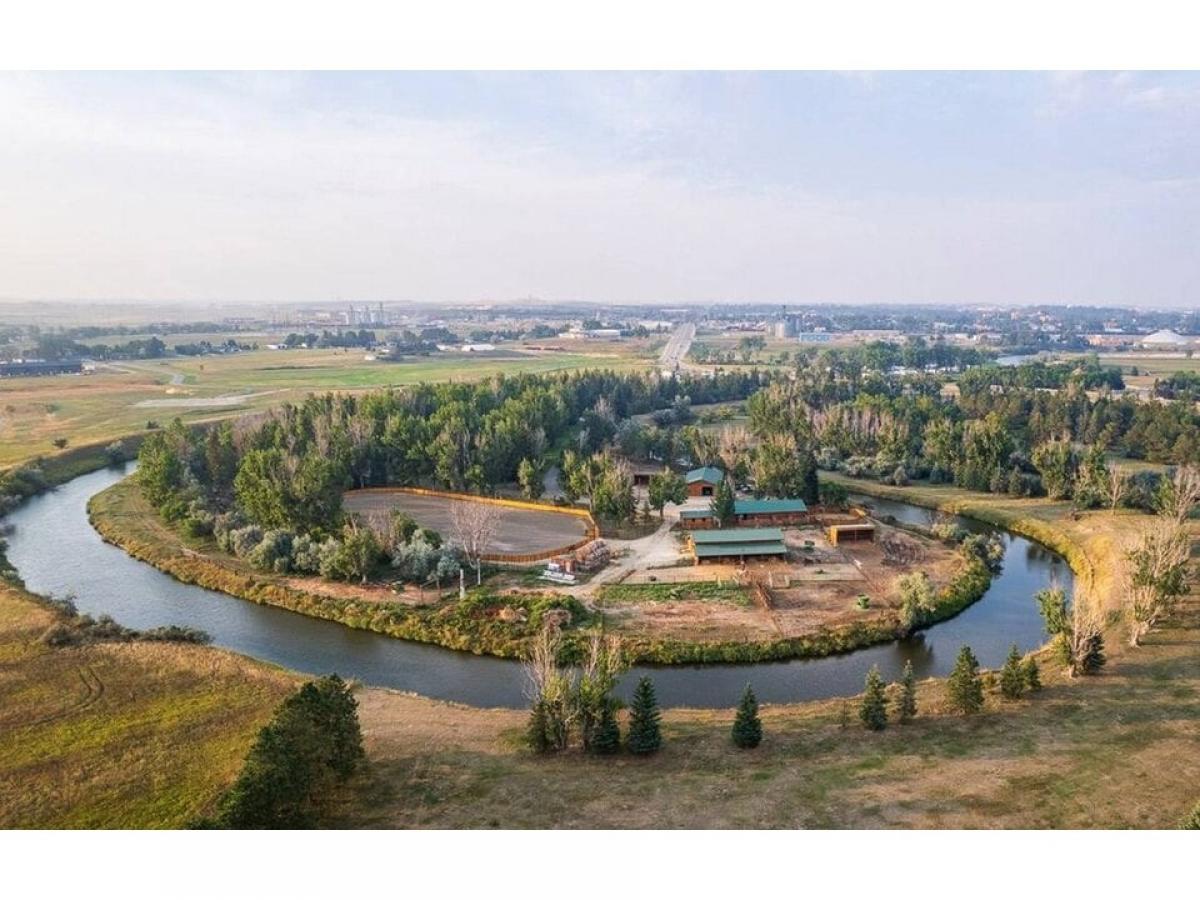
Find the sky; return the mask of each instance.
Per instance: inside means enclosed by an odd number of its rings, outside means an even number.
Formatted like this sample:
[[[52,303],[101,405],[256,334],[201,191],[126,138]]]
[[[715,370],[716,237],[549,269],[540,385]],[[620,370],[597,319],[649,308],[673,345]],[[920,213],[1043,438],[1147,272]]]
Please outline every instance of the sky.
[[[1157,307],[1197,305],[1200,254],[1200,73],[98,73],[0,74],[0,298],[23,299],[264,302],[383,301],[471,303],[529,298],[617,303],[754,302],[1086,303]]]

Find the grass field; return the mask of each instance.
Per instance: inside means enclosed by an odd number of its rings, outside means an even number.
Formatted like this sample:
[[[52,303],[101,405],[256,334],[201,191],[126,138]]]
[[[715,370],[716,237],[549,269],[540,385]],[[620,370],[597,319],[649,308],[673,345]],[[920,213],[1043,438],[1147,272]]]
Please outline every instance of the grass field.
[[[269,666],[206,647],[148,643],[95,645],[54,650],[37,640],[54,616],[15,588],[0,586],[0,803],[0,828],[179,828],[210,808],[218,795],[235,778],[255,734],[298,681],[292,675]]]
[[[0,385],[0,467],[56,452],[53,440],[65,437],[71,445],[106,441],[143,430],[150,419],[165,424],[177,416],[189,423],[208,421],[301,399],[310,392],[333,390],[353,391],[437,381],[481,380],[498,374],[541,373],[597,367],[628,370],[646,367],[650,362],[629,350],[617,354],[602,346],[577,352],[521,353],[507,351],[494,355],[449,354],[400,363],[365,361],[363,351],[333,350],[293,351],[260,351],[224,356],[180,357],[140,362],[116,363],[90,375],[5,379]],[[218,406],[197,405],[217,398]],[[242,400],[228,400],[232,395],[251,395]],[[145,402],[173,405],[138,406]]]

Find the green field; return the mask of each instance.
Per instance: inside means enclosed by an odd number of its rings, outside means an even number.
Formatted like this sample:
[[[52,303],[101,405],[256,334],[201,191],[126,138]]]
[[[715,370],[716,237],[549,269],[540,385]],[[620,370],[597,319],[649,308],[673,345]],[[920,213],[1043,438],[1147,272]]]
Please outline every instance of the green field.
[[[301,398],[313,391],[370,389],[438,381],[479,380],[501,374],[556,372],[589,368],[640,369],[651,363],[632,346],[619,353],[599,346],[594,351],[530,353],[504,351],[485,355],[447,354],[397,363],[366,361],[362,350],[261,351],[202,357],[174,357],[153,361],[112,363],[93,374],[4,380],[0,409],[0,467],[55,452],[54,439],[66,438],[71,445],[104,441],[143,430],[151,419],[164,425],[177,416],[187,422],[201,422],[267,408]]]

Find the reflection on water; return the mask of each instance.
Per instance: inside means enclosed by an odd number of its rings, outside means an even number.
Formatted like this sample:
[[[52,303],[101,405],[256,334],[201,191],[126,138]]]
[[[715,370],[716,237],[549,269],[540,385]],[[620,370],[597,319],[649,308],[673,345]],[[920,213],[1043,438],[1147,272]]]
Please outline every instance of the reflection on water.
[[[102,541],[86,519],[86,500],[122,477],[122,470],[110,469],[80,477],[54,492],[34,499],[9,517],[16,529],[10,540],[9,557],[33,592],[74,595],[81,612],[110,615],[124,625],[140,629],[175,623],[200,628],[212,635],[216,644],[306,673],[336,672],[368,683],[480,706],[524,706],[525,679],[520,664],[385,637],[246,601],[179,582]],[[652,674],[662,703],[673,706],[732,707],[749,681],[762,701],[775,703],[856,694],[870,665],[878,665],[885,679],[897,679],[910,658],[918,677],[947,675],[961,644],[970,643],[983,666],[1000,666],[1011,643],[1028,650],[1046,640],[1032,595],[1055,580],[1069,589],[1070,571],[1060,557],[1022,538],[1006,534],[1004,568],[982,600],[953,619],[906,640],[821,659],[745,665],[639,668],[629,673],[621,685],[626,695],[639,675]],[[871,500],[880,514],[919,524],[927,523],[927,511],[894,501]],[[971,530],[989,531],[984,524],[959,518]]]

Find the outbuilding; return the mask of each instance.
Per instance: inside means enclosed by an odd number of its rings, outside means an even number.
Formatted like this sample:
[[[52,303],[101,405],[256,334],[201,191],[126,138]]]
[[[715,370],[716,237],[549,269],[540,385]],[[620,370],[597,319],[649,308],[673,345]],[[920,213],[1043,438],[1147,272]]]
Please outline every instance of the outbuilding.
[[[724,477],[723,471],[717,467],[705,466],[688,471],[685,477],[688,495],[695,497],[701,496],[710,497],[714,495],[716,489]]]
[[[873,542],[875,535],[875,525],[870,522],[855,522],[857,523],[833,524],[828,526],[827,533],[829,542],[832,546],[836,546],[840,543],[857,542]]]
[[[705,561],[728,562],[743,562],[750,558],[786,558],[787,550],[781,529],[774,528],[739,528],[699,531],[691,534],[691,546],[695,565]]]

